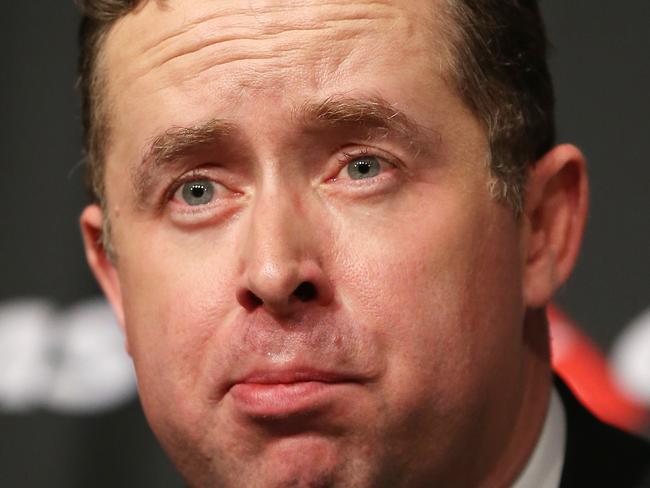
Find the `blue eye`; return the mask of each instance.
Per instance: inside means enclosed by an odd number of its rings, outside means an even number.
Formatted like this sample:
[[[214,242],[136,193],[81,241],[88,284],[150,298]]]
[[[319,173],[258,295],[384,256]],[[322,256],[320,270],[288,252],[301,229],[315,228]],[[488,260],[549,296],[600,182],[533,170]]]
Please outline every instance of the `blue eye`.
[[[180,192],[180,196],[185,203],[191,206],[205,205],[209,203],[214,199],[215,187],[214,183],[208,180],[194,180],[185,183],[179,188]]]
[[[381,163],[377,157],[371,156],[365,156],[352,160],[347,166],[347,172],[351,179],[356,180],[370,178],[377,176],[381,170]]]

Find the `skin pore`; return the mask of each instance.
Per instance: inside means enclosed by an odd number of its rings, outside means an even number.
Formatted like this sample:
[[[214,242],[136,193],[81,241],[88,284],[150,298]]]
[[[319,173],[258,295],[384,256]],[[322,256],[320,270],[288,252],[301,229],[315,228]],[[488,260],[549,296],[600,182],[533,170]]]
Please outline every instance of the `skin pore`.
[[[111,28],[99,66],[105,79],[110,133],[106,158],[106,204],[117,259],[109,260],[98,240],[105,216],[96,204],[83,211],[82,224],[89,262],[121,321],[136,368],[142,404],[154,432],[191,486],[309,487],[508,486],[524,465],[543,423],[550,387],[547,331],[542,307],[569,273],[577,252],[586,206],[585,166],[577,149],[561,145],[538,162],[529,181],[526,217],[519,221],[490,195],[489,150],[484,130],[447,81],[447,49],[439,34],[441,1],[247,1],[176,0],[164,2],[147,1]],[[316,390],[275,410],[250,400],[245,384],[288,375],[318,378]]]

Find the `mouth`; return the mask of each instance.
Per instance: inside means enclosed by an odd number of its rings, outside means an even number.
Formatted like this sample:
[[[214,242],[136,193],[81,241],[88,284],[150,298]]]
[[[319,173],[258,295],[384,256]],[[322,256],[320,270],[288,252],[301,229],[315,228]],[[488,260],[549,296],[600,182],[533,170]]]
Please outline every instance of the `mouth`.
[[[360,384],[359,379],[347,375],[315,370],[291,370],[287,371],[257,371],[232,384],[228,391],[229,395],[238,411],[248,417],[269,419],[285,418],[293,415],[315,413],[326,409],[338,400],[343,400],[352,389]]]

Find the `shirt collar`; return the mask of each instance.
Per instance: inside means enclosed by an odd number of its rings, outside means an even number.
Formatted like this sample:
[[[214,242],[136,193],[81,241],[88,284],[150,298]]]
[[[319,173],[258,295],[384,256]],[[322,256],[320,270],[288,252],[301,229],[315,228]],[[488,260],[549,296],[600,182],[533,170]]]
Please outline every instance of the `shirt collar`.
[[[530,457],[525,467],[511,488],[559,488],[564,459],[566,440],[566,415],[559,395],[553,387],[551,393],[549,406],[542,431],[535,448]]]

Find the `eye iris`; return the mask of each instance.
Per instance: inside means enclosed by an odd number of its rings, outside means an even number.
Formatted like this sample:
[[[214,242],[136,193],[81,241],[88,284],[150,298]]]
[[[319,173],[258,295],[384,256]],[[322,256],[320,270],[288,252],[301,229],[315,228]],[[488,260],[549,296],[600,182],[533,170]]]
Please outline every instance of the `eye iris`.
[[[185,184],[182,189],[183,200],[189,205],[203,205],[208,203],[212,200],[214,193],[214,185],[209,181],[194,181]]]
[[[352,179],[362,179],[376,176],[380,171],[380,164],[377,158],[373,157],[364,157],[351,162],[348,166],[348,173]]]

